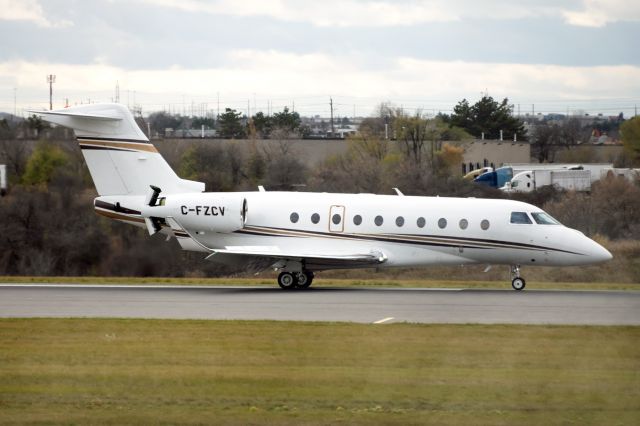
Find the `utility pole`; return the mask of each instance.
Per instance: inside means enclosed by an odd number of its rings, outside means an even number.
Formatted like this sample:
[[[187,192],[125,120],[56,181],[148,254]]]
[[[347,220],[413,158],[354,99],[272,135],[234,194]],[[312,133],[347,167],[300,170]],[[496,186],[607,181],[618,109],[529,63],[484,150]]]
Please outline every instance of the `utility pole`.
[[[331,127],[332,137],[334,137],[335,130],[334,126],[333,109],[333,102],[331,96],[330,98],[330,115]]]
[[[119,103],[120,101],[120,94],[119,81],[116,82],[115,93],[115,103]]]
[[[52,84],[55,83],[56,79],[56,75],[53,75],[51,74],[47,76],[47,83],[49,84],[50,88],[50,110],[52,110]]]

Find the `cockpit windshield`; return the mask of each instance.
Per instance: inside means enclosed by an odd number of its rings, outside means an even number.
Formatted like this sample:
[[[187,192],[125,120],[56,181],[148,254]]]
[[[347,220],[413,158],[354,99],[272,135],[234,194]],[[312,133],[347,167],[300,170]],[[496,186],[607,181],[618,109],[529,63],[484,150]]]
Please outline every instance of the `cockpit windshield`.
[[[546,225],[560,225],[560,223],[552,217],[546,213],[544,212],[538,212],[534,213],[531,213],[531,215],[537,224]]]
[[[510,223],[515,224],[532,224],[531,220],[527,214],[526,212],[512,212],[511,214]]]

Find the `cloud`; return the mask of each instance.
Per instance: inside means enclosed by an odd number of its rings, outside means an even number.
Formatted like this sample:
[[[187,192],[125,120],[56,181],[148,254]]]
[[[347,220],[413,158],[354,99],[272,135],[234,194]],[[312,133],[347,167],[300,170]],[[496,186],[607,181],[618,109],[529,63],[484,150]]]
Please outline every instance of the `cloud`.
[[[425,23],[459,21],[465,18],[513,19],[550,14],[555,8],[552,2],[526,0],[517,4],[506,0],[487,0],[480,3],[469,0],[454,0],[448,1],[426,0],[383,1],[379,0],[325,0],[321,2],[316,1],[284,0],[216,0],[212,1],[196,0],[140,0],[153,5],[173,8],[189,12],[239,16],[265,16],[284,21],[307,22],[320,27],[372,27],[409,26]]]
[[[524,0],[516,2],[509,0],[485,0],[481,2],[474,0],[326,0],[322,1],[280,0],[139,0],[157,6],[173,8],[188,12],[236,16],[264,16],[288,22],[305,22],[320,27],[374,27],[409,26],[429,23],[480,20],[512,20],[528,18],[555,18],[562,19],[570,25],[600,27],[612,22],[640,20],[640,3],[623,0],[584,0],[580,1]]]
[[[18,86],[21,99],[29,98],[28,93],[34,93],[29,102],[32,106],[45,103],[48,95],[43,78],[43,69],[58,75],[54,90],[56,96],[69,98],[73,102],[89,98],[109,102],[114,92],[115,82],[119,81],[123,98],[126,90],[137,91],[137,100],[147,111],[160,108],[166,104],[182,102],[184,98],[213,103],[217,92],[221,93],[226,105],[245,109],[248,100],[256,95],[259,99],[321,97],[323,110],[325,97],[350,97],[362,108],[386,100],[418,104],[427,109],[449,109],[461,98],[474,99],[487,89],[495,98],[508,97],[515,103],[544,99],[588,100],[640,97],[636,82],[640,80],[640,66],[605,66],[583,67],[519,64],[497,64],[458,61],[454,62],[423,60],[407,57],[395,59],[388,68],[375,70],[365,68],[350,58],[316,54],[299,55],[276,51],[260,51],[244,49],[229,53],[225,68],[185,69],[177,67],[160,70],[126,70],[104,64],[77,65],[15,61],[0,63],[0,91],[8,92]],[[296,101],[296,108],[302,112],[313,112],[302,102]],[[13,109],[5,100],[0,109]]]
[[[621,21],[640,21],[640,3],[636,1],[620,0],[584,0],[582,10],[574,11],[564,11],[563,14],[568,23],[576,26],[597,27],[602,27],[610,23]]]
[[[25,21],[32,22],[41,27],[52,28],[58,28],[72,26],[71,22],[67,20],[53,21],[46,18],[43,9],[37,0],[0,0],[0,20],[15,21]]]

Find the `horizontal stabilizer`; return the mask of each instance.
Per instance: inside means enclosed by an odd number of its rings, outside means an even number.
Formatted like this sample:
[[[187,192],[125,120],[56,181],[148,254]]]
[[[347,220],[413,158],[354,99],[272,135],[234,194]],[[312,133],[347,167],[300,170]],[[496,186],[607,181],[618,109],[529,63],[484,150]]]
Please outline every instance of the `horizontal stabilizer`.
[[[54,111],[48,111],[28,110],[49,122],[71,128],[75,131],[77,138],[88,137],[110,138],[135,141],[148,142],[147,136],[141,131],[127,107],[123,105],[111,103],[76,106]]]
[[[64,116],[69,117],[89,119],[107,121],[118,121],[122,120],[122,117],[115,116],[111,115],[107,115],[80,113],[69,111],[62,111],[32,110],[28,110],[28,112],[35,114],[46,116]]]

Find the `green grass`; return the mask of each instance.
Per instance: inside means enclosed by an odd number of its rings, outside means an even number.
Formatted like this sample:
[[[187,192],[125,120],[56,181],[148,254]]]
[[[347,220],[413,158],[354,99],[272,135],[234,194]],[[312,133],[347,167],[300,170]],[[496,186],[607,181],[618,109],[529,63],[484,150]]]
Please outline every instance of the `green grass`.
[[[153,277],[51,277],[29,276],[0,276],[0,283],[51,283],[117,285],[186,285],[217,286],[277,286],[275,275],[264,278],[175,278]],[[386,288],[463,288],[486,289],[511,289],[510,284],[507,280],[501,281],[479,281],[445,280],[374,278],[365,279],[355,278],[351,279],[333,278],[316,278],[313,287],[363,287]],[[635,290],[640,291],[640,284],[634,283],[596,282],[543,282],[527,281],[527,289],[554,290]]]
[[[71,319],[1,319],[0,324],[0,424],[173,424],[444,424],[577,424],[639,425],[640,421],[640,327],[500,326],[468,325],[423,325],[403,324],[369,325],[331,323]]]

